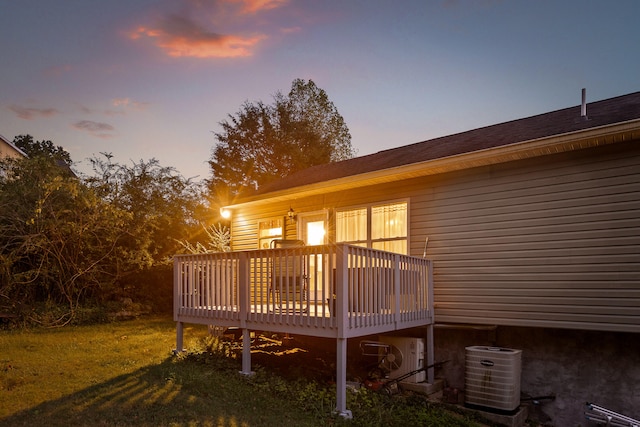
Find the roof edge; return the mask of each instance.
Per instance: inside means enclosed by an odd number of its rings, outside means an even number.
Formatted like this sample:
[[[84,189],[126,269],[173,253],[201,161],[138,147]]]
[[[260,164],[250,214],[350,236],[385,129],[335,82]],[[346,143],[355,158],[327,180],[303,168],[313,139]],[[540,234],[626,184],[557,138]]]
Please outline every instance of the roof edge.
[[[28,156],[23,150],[18,147],[13,143],[0,134],[0,139],[7,144],[12,148],[16,150],[17,152],[25,157],[29,157]]]
[[[445,157],[348,176],[248,197],[226,206],[231,209],[259,204],[263,202],[284,201],[323,193],[328,190],[337,191],[399,180],[438,174],[460,170],[564,152],[572,151],[636,139],[640,139],[640,119],[627,121],[529,140]]]

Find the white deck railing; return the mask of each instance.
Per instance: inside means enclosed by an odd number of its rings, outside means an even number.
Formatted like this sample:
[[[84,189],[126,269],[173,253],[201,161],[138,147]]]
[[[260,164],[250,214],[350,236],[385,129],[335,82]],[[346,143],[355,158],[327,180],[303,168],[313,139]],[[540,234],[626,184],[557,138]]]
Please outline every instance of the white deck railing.
[[[251,374],[250,330],[256,330],[335,338],[337,343],[336,378],[336,411],[347,418],[351,414],[346,408],[346,366],[348,338],[375,334],[427,325],[425,366],[434,366],[433,337],[433,305],[432,264],[430,260],[343,244],[195,255],[176,255],[174,259],[174,318],[177,323],[176,351],[183,349],[183,322],[243,328],[242,373]],[[426,370],[428,381],[433,383],[433,367]]]
[[[176,255],[174,259],[174,318],[177,322],[196,323],[316,336],[345,338],[380,333],[432,323],[433,310],[431,262],[424,259],[344,244],[195,255]]]

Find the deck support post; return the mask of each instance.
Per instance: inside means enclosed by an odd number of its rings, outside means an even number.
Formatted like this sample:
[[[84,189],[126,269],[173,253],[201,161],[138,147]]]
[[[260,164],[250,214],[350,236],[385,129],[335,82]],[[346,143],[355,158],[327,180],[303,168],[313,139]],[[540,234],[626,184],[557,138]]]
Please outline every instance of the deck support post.
[[[351,411],[346,409],[346,376],[347,354],[347,338],[337,338],[337,348],[336,346],[337,354],[336,377],[336,413],[344,418],[349,419],[353,418]]]
[[[433,323],[429,323],[426,328],[425,346],[426,348],[426,358],[425,365],[431,367],[426,370],[427,382],[430,384],[434,384],[434,375],[435,369],[434,365],[435,361],[434,354],[434,334]]]
[[[175,353],[173,354],[178,354],[184,350],[183,345],[183,322],[178,321],[177,323],[176,321],[176,347],[173,352]]]
[[[434,299],[433,276],[433,260],[427,260],[427,281],[426,286],[422,286],[427,290],[428,305],[429,309],[429,316],[426,333],[426,346],[427,350],[426,359],[426,366],[433,366],[427,370],[427,383],[434,384],[435,369],[434,342]]]
[[[346,379],[347,357],[347,343],[346,332],[348,320],[347,318],[348,302],[348,278],[347,274],[348,254],[344,245],[338,245],[336,252],[336,282],[334,291],[336,295],[336,313],[337,327],[336,350],[336,413],[347,419],[352,419],[352,412],[346,409]]]
[[[241,374],[246,375],[252,375],[251,366],[251,340],[250,331],[247,325],[247,319],[250,311],[249,302],[249,285],[250,287],[249,260],[246,253],[241,253],[239,257],[238,279],[240,315],[240,326],[242,329],[243,342],[242,347],[242,367]]]
[[[246,375],[251,375],[254,373],[251,369],[251,341],[250,330],[246,328],[242,329],[243,333],[243,339],[242,350],[243,348],[242,357],[242,369],[241,374]]]
[[[178,313],[179,313],[181,306],[181,297],[180,293],[181,289],[182,269],[178,259],[174,257],[173,270],[173,305],[174,319],[176,322],[176,347],[173,351],[174,354],[178,354],[184,350],[183,343],[183,322],[179,321]]]

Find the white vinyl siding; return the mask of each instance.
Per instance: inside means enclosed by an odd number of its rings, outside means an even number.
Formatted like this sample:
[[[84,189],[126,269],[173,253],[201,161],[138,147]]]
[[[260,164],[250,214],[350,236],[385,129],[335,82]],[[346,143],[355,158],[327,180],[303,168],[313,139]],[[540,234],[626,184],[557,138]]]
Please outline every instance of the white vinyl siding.
[[[421,202],[415,199],[412,205],[418,209],[414,231],[430,236],[428,256],[435,260],[435,313],[437,322],[472,323],[629,331],[640,332],[640,152],[635,148],[632,153],[606,148],[530,161],[472,171],[435,182],[430,197]]]

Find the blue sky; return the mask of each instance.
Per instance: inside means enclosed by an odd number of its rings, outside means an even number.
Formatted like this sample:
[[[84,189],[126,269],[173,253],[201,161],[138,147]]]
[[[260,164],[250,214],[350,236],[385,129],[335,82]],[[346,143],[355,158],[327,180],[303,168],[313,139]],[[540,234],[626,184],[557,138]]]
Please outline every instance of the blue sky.
[[[583,87],[590,102],[640,90],[640,27],[637,23],[640,2],[633,0],[592,1],[404,0],[58,0],[0,0],[0,133],[9,140],[27,132],[38,140],[49,139],[68,150],[80,171],[88,171],[87,158],[108,151],[119,163],[157,158],[163,166],[173,166],[185,177],[207,178],[210,174],[207,164],[220,122],[238,111],[245,100],[271,102],[275,91],[287,93],[294,78],[310,79],[326,91],[350,128],[353,146],[361,155],[579,104]]]

